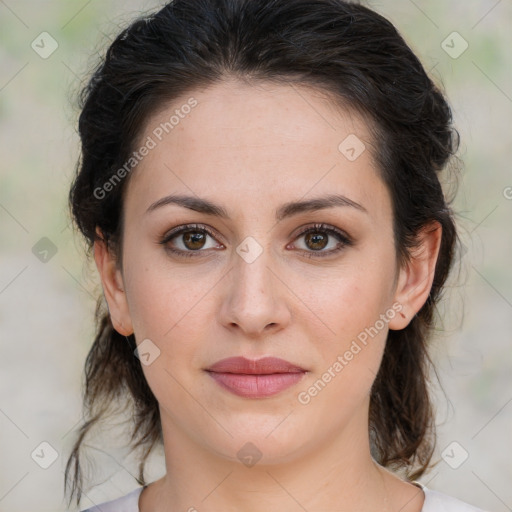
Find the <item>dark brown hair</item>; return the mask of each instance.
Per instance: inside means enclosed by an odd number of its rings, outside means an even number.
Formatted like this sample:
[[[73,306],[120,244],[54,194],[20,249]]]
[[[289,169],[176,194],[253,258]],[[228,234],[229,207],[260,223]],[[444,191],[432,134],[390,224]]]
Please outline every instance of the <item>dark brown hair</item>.
[[[310,85],[329,93],[342,105],[349,105],[371,122],[377,165],[392,197],[395,246],[400,264],[406,262],[422,228],[436,220],[442,227],[442,240],[431,289],[427,301],[404,330],[390,330],[381,366],[372,389],[369,424],[372,454],[381,465],[405,472],[409,479],[417,478],[429,467],[435,443],[434,416],[428,390],[431,362],[426,348],[434,325],[434,311],[452,266],[458,237],[449,200],[443,194],[439,175],[459,146],[458,132],[452,127],[452,112],[442,93],[427,75],[421,63],[391,23],[377,13],[361,5],[340,0],[174,0],[152,15],[137,19],[117,36],[81,92],[79,125],[81,156],[69,197],[71,213],[90,250],[97,236],[97,226],[122,265],[121,251],[123,194],[130,175],[101,198],[97,191],[127,161],[149,116],[168,102],[202,87],[231,78],[253,83],[261,80],[277,83]],[[97,308],[97,333],[85,363],[84,419],[66,466],[65,491],[71,485],[70,502],[76,492],[78,505],[82,493],[81,450],[86,434],[108,414],[113,402],[130,404],[134,423],[129,446],[143,449],[137,482],[143,486],[145,460],[155,445],[162,442],[158,404],[145,379],[139,359],[133,355],[136,345],[133,334],[126,338],[114,330],[101,296]]]

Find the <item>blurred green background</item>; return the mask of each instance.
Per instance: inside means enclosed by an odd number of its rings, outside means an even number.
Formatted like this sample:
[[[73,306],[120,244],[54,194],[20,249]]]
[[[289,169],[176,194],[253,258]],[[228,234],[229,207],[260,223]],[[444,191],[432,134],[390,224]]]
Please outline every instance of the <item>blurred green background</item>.
[[[76,94],[113,36],[140,12],[152,10],[164,2],[107,0],[69,1],[0,0],[0,339],[3,356],[0,363],[0,511],[63,511],[63,472],[76,425],[80,421],[82,368],[92,339],[94,303],[101,290],[93,263],[85,260],[83,242],[72,234],[67,209],[67,194],[78,156]],[[464,246],[464,258],[440,311],[442,331],[432,345],[444,392],[436,387],[439,432],[436,467],[421,480],[428,487],[451,494],[482,508],[499,512],[512,510],[512,370],[512,175],[511,171],[512,95],[512,4],[507,0],[428,1],[398,0],[365,2],[392,21],[448,95],[462,142],[459,155],[464,161],[455,208]],[[97,486],[88,491],[81,508],[122,495],[136,487],[136,467],[113,435],[108,454],[96,451],[95,473]],[[163,468],[161,454],[156,453],[148,469],[148,478],[161,476]],[[57,460],[44,470],[36,454],[54,454],[44,441],[52,445]],[[453,190],[454,182],[449,179],[447,190]]]

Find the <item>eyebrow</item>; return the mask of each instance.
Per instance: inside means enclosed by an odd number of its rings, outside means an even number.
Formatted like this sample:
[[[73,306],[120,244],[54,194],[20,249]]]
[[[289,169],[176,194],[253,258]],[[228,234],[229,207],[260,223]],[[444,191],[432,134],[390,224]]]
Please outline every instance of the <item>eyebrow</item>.
[[[295,201],[285,203],[279,207],[275,216],[277,221],[302,213],[316,211],[336,207],[352,207],[363,212],[368,213],[365,207],[343,195],[337,194],[328,195],[307,200]],[[164,197],[151,204],[147,209],[146,213],[152,212],[161,207],[174,204],[200,213],[225,219],[230,219],[228,212],[225,208],[208,200],[192,196],[172,194]]]

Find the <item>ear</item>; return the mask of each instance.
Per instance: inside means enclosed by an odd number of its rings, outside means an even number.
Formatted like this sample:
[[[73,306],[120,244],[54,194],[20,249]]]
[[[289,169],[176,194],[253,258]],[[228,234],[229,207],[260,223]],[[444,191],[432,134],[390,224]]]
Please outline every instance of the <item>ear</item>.
[[[413,249],[408,262],[400,269],[394,301],[401,304],[402,308],[388,324],[390,329],[397,330],[404,329],[425,303],[430,293],[435,273],[435,269],[442,238],[442,227],[439,222],[433,221],[420,230],[417,236],[419,246]]]
[[[122,272],[116,265],[116,259],[112,253],[108,248],[100,229],[96,227],[96,232],[101,239],[94,241],[94,258],[101,278],[104,295],[107,302],[110,316],[114,327],[116,331],[125,336],[133,334],[133,328],[129,312],[128,305],[124,288]]]

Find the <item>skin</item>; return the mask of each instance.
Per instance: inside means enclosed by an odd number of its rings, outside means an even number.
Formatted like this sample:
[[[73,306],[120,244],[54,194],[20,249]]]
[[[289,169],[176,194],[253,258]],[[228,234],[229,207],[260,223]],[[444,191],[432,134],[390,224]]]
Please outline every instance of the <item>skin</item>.
[[[266,512],[344,510],[348,511],[379,510],[420,512],[424,501],[424,492],[377,465],[370,455],[368,424],[369,393],[381,361],[388,329],[404,329],[429,296],[442,232],[439,225],[420,234],[421,245],[404,267],[398,268],[393,238],[391,198],[375,167],[368,127],[359,115],[335,107],[324,94],[309,87],[267,84],[250,85],[228,80],[192,93],[199,103],[139,164],[130,177],[123,206],[125,214],[122,269],[100,239],[95,243],[94,254],[115,329],[125,335],[134,333],[138,344],[148,337],[161,353],[150,365],[142,365],[145,376],[160,405],[167,474],[142,492],[139,503],[141,512],[181,510]],[[272,397],[260,399],[241,398],[223,389],[203,370],[222,358],[240,355],[255,359],[269,355],[283,358],[308,370],[301,382]],[[405,317],[397,313],[368,343],[308,404],[300,404],[296,395],[312,386],[350,347],[352,340],[398,303]],[[176,257],[158,243],[171,228],[191,223],[208,226],[216,236],[208,236],[198,257]],[[347,233],[354,243],[325,258],[306,258],[316,247],[299,231],[321,222]],[[276,222],[275,211],[285,202],[309,199],[337,192],[364,206],[366,213],[348,205],[304,213]],[[170,204],[146,213],[152,203],[171,193],[192,195],[219,203],[229,212],[229,221]],[[140,142],[185,103],[185,99],[166,105],[146,122]],[[367,148],[355,161],[349,161],[337,148],[349,134],[356,134]],[[263,252],[250,264],[235,251],[246,237],[254,237]],[[252,468],[244,465],[236,454],[249,441],[257,447],[262,457]],[[194,246],[180,235],[167,245],[190,252]],[[338,246],[338,239],[330,233],[324,254]]]

